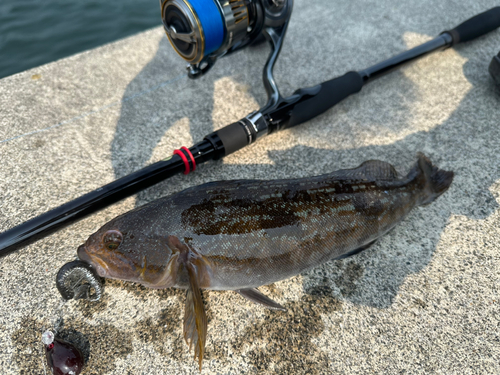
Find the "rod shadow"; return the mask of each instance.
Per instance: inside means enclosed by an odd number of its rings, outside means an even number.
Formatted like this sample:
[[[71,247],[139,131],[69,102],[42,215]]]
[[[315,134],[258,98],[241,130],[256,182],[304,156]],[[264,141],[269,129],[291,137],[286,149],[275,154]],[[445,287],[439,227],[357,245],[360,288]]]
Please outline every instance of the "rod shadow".
[[[124,102],[111,146],[111,156],[115,177],[120,178],[151,163],[154,151],[167,131],[179,120],[189,119],[189,137],[195,142],[201,141],[204,136],[215,130],[213,121],[214,103],[214,92],[217,81],[228,77],[239,84],[242,90],[247,90],[246,94],[256,98],[260,105],[265,103],[266,97],[261,82],[262,67],[267,56],[269,49],[265,43],[250,47],[250,51],[227,57],[218,62],[208,74],[196,80],[187,78],[182,60],[173,50],[166,36],[161,39],[156,55],[130,83],[124,94]],[[157,191],[159,187],[154,187],[149,193],[139,192],[137,201],[141,204],[151,199],[151,191]],[[244,109],[236,112],[241,112],[241,118],[251,112]],[[172,147],[189,146],[191,144],[176,144]],[[162,185],[161,189],[163,194],[166,186]],[[174,178],[174,186],[179,181]],[[236,122],[239,117],[231,120]],[[173,152],[173,148],[167,151]],[[167,154],[162,157],[171,156]]]

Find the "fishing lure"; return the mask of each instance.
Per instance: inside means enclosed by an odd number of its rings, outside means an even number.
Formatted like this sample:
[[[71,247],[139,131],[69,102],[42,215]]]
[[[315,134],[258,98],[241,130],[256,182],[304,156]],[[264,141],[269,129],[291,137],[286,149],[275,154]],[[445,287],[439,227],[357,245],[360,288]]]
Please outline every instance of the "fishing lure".
[[[233,290],[250,300],[272,309],[285,310],[282,306],[259,292],[257,287],[291,277],[332,259],[341,259],[363,251],[405,218],[414,207],[429,204],[450,187],[454,173],[436,168],[424,154],[419,154],[417,162],[405,177],[400,178],[392,165],[378,160],[367,161],[354,169],[341,170],[320,176],[295,179],[273,180],[242,180],[213,182],[190,188],[133,210],[110,221],[90,237],[78,250],[79,260],[90,263],[100,277],[137,282],[151,288],[181,288],[187,290],[183,330],[185,340],[190,348],[194,345],[194,359],[198,358],[200,370],[205,348],[207,324],[201,289],[222,290]]]
[[[45,349],[45,354],[47,363],[53,375],[79,375],[81,372],[84,365],[84,357],[80,350],[72,344],[59,338],[55,337],[54,333],[49,330],[42,335],[42,339]]]

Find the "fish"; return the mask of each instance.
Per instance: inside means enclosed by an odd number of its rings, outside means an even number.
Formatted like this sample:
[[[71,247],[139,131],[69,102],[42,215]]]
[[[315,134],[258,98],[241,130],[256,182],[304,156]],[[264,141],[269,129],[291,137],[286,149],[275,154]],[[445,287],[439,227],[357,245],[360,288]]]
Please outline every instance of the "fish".
[[[289,278],[333,259],[342,259],[364,251],[403,220],[415,207],[429,204],[446,191],[452,182],[455,173],[436,168],[425,155],[419,153],[415,164],[405,177],[400,177],[392,165],[384,161],[370,160],[353,169],[345,169],[313,177],[272,180],[235,180],[211,182],[190,188],[134,209],[111,220],[90,236],[77,252],[80,260],[92,264],[100,277],[136,282],[150,288],[180,288],[186,290],[183,334],[190,351],[194,346],[194,360],[198,359],[200,371],[205,350],[207,330],[207,320],[201,290],[226,290],[235,291],[249,300],[274,310],[285,310],[283,306],[261,293],[257,287]]]

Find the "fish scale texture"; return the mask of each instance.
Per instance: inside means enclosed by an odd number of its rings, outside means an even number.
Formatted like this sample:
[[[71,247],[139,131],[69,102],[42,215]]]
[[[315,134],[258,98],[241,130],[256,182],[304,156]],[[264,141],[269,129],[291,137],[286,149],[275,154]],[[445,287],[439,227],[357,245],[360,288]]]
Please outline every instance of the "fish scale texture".
[[[80,346],[86,359],[85,374],[199,374],[198,365],[187,350],[182,331],[185,291],[172,289],[152,290],[133,283],[108,280],[101,302],[72,301],[61,306],[54,279],[60,267],[75,258],[77,248],[96,230],[121,213],[192,186],[218,180],[303,178],[357,166],[369,159],[391,163],[402,176],[421,151],[439,168],[456,172],[451,188],[432,204],[413,210],[399,225],[368,250],[348,259],[328,262],[292,278],[258,289],[286,308],[286,312],[265,310],[232,292],[210,291],[202,294],[207,311],[208,329],[202,374],[491,374],[500,373],[499,350],[500,200],[500,92],[487,70],[492,56],[499,51],[500,34],[498,30],[476,40],[423,58],[364,87],[362,91],[306,124],[271,135],[220,161],[199,166],[193,174],[176,176],[0,260],[0,373],[8,375],[44,373],[40,336],[61,315],[65,318],[59,336]],[[206,77],[192,82],[185,75],[185,64],[171,48],[161,27],[141,34],[0,80],[0,227],[2,231],[151,163],[169,157],[176,148],[193,144],[212,131],[242,118],[266,102],[260,74],[269,49],[261,45],[220,59]],[[496,1],[322,1],[296,0],[288,33],[276,69],[276,82],[285,95],[354,70],[359,70],[426,41],[478,13],[499,5]]]
[[[419,155],[419,160],[405,178],[399,178],[390,164],[379,161],[367,161],[357,168],[302,179],[221,181],[197,186],[158,200],[120,216],[106,224],[89,238],[78,256],[96,266],[101,277],[137,282],[154,288],[176,287],[187,288],[186,278],[182,273],[192,259],[199,264],[198,277],[202,288],[221,290],[235,290],[253,288],[283,280],[332,259],[345,255],[372,243],[391,229],[407,216],[411,210],[422,202],[429,203],[449,187],[453,173],[439,170],[423,155]],[[450,175],[444,188],[437,195],[433,190],[433,176]],[[120,238],[112,250],[106,245],[118,234]]]

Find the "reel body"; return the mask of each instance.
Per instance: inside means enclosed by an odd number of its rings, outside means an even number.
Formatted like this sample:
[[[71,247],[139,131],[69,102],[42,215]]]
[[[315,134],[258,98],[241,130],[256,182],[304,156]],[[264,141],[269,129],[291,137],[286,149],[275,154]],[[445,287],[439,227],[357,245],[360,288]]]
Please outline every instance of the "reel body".
[[[161,14],[164,27],[170,42],[178,54],[188,62],[188,74],[190,78],[196,78],[207,72],[214,64],[218,58],[244,48],[256,40],[267,27],[278,28],[284,26],[291,14],[293,0],[160,0]]]

